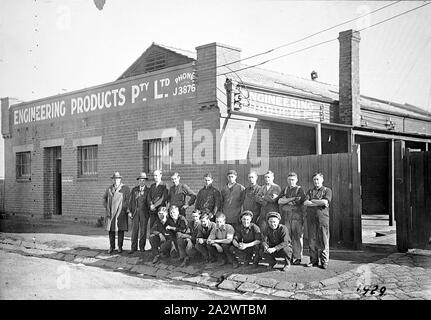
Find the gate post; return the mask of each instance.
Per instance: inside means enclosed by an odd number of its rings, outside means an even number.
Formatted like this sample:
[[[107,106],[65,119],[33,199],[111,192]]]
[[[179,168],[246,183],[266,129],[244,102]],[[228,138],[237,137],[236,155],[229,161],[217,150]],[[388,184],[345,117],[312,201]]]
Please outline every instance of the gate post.
[[[361,173],[360,164],[360,144],[353,144],[352,147],[352,185],[352,207],[353,217],[353,243],[355,249],[360,249],[362,245],[362,212],[361,191],[361,187],[360,185],[361,181],[360,177]]]

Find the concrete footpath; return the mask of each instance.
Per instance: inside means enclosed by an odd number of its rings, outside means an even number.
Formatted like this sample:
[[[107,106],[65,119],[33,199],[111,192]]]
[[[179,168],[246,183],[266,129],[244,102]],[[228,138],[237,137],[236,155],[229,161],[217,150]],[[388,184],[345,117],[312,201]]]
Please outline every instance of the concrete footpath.
[[[107,255],[108,243],[107,233],[103,229],[77,223],[36,218],[10,217],[6,219],[0,219],[0,250],[18,253],[24,255],[64,261],[114,270],[130,274],[182,281],[196,285],[235,291],[243,294],[252,293],[265,295],[269,298],[281,298],[305,300],[310,299],[336,300],[340,299],[389,300],[411,299],[420,300],[431,300],[431,248],[420,250],[416,249],[405,253],[396,253],[390,248],[377,248],[354,251],[343,248],[331,248],[331,257],[329,269],[308,268],[303,265],[290,267],[287,271],[267,271],[264,262],[256,269],[244,266],[237,269],[216,264],[207,265],[198,260],[183,268],[179,267],[180,263],[162,259],[158,264],[152,264],[151,252],[128,254],[130,246],[130,233],[127,232],[122,254]],[[308,256],[304,256],[303,264],[308,263]]]

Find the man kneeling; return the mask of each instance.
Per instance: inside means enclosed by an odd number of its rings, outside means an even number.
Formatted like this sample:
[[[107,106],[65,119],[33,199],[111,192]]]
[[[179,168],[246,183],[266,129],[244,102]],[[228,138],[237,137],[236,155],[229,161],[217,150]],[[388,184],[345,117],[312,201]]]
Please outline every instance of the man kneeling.
[[[255,224],[251,222],[254,214],[250,211],[244,211],[241,215],[241,225],[239,225],[235,233],[232,243],[231,251],[234,257],[238,256],[241,262],[247,265],[252,259],[254,267],[257,267],[259,262],[259,250],[262,236],[261,235],[260,228]],[[234,267],[238,266],[237,262],[234,259]]]
[[[192,219],[189,223],[186,232],[177,232],[176,237],[177,235],[177,240],[179,251],[179,260],[182,261],[180,267],[185,267],[188,263],[191,257],[195,256],[199,252],[195,249],[197,236],[199,227],[201,223],[200,220],[200,216],[201,214],[199,210],[195,209],[192,213]]]
[[[180,214],[179,208],[175,206],[171,206],[169,210],[168,225],[166,228],[170,232],[172,241],[171,248],[171,257],[174,250],[178,254],[180,254],[178,240],[181,236],[188,233],[188,223],[185,217]]]
[[[196,239],[196,243],[195,247],[197,251],[201,254],[205,262],[209,263],[214,262],[217,260],[215,258],[210,256],[210,252],[208,248],[211,246],[208,242],[208,238],[212,231],[216,226],[215,222],[210,221],[210,216],[207,212],[203,212],[200,217],[200,224],[198,227]]]
[[[221,255],[223,260],[222,265],[229,263],[233,263],[233,256],[230,249],[234,234],[234,228],[230,225],[225,223],[226,218],[223,213],[219,212],[216,216],[216,226],[211,232],[208,238],[207,242],[208,246],[207,247],[209,251],[211,257],[216,257],[217,253]]]
[[[149,240],[151,245],[152,254],[154,258],[152,263],[157,263],[161,257],[169,257],[172,244],[172,233],[166,228],[170,225],[173,226],[173,225],[168,218],[168,209],[165,207],[160,207],[158,213],[158,218],[151,228]]]
[[[292,255],[291,242],[289,232],[285,225],[280,224],[281,217],[278,212],[268,212],[268,226],[264,234],[264,239],[262,244],[261,255],[269,264],[267,269],[272,269],[276,264],[276,258],[284,258],[285,262],[284,266],[283,271],[287,271],[290,265],[290,260]]]

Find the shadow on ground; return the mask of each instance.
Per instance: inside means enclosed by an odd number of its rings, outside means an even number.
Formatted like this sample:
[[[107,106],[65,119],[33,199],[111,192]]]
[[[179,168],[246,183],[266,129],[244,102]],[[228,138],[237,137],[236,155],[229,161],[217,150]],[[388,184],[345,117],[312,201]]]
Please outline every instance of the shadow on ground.
[[[68,259],[72,259],[70,255],[74,252],[85,250],[93,252],[92,254],[103,256],[103,261],[108,266],[115,265],[119,268],[118,260],[127,263],[131,261],[141,264],[150,264],[152,257],[150,251],[129,255],[127,250],[130,246],[130,232],[125,233],[124,249],[127,249],[120,255],[109,256],[105,254],[109,244],[107,233],[104,229],[80,223],[39,219],[23,219],[11,218],[0,220],[0,231],[4,233],[1,238],[12,237],[17,240],[41,243],[52,248],[71,248],[70,252],[66,251],[62,252]],[[263,263],[256,269],[249,267],[242,267],[235,269],[228,265],[221,266],[216,264],[205,265],[198,259],[192,260],[189,271],[204,272],[216,272],[218,278],[226,274],[234,273],[238,274],[257,275],[263,278],[272,278],[279,281],[302,282],[320,281],[359,267],[364,264],[377,261],[395,251],[395,246],[374,245],[370,247],[364,246],[363,250],[356,250],[340,247],[330,247],[330,263],[329,268],[325,270],[314,267],[304,267],[309,261],[308,250],[304,250],[302,265],[290,267],[289,271],[282,271],[274,270],[268,271]],[[173,269],[178,267],[180,262],[164,259],[161,263],[153,266],[160,269]],[[148,241],[146,248],[150,248]],[[92,260],[87,259],[90,265]],[[96,265],[101,263],[97,261]]]

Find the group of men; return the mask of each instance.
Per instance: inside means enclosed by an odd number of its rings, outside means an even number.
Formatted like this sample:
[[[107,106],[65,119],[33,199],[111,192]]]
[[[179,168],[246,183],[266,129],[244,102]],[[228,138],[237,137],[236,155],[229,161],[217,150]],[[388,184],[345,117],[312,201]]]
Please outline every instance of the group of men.
[[[302,260],[304,228],[306,225],[309,247],[310,262],[305,266],[319,266],[324,269],[328,268],[329,260],[329,207],[332,197],[331,189],[323,186],[324,176],[319,172],[312,175],[314,187],[306,192],[298,184],[298,175],[291,171],[287,176],[287,185],[283,190],[274,181],[274,172],[268,171],[264,176],[265,185],[261,186],[257,184],[258,174],[252,171],[248,175],[249,185],[245,187],[236,182],[237,173],[234,169],[227,172],[227,182],[220,191],[213,186],[213,177],[210,172],[204,175],[204,187],[196,194],[185,184],[181,183],[179,174],[175,173],[171,176],[172,184],[170,188],[162,180],[162,172],[156,169],[153,173],[154,183],[148,186],[146,173],[141,173],[137,178],[139,184],[131,190],[121,183],[121,175],[116,171],[112,177],[113,183],[106,191],[103,198],[103,203],[106,210],[106,229],[109,233],[110,245],[109,254],[115,250],[115,232],[118,232],[118,253],[122,252],[124,232],[128,230],[128,216],[132,220],[131,253],[138,251],[145,251],[148,222],[150,226],[149,240],[153,257],[153,263],[157,263],[161,258],[170,258],[181,261],[181,266],[186,266],[192,258],[200,256],[205,262],[216,262],[220,257],[222,264],[231,264],[235,268],[242,264],[257,267],[262,257],[268,265],[271,270],[276,264],[276,258],[283,258],[285,271],[291,264],[300,265]],[[190,222],[186,218],[186,208],[194,206]]]

